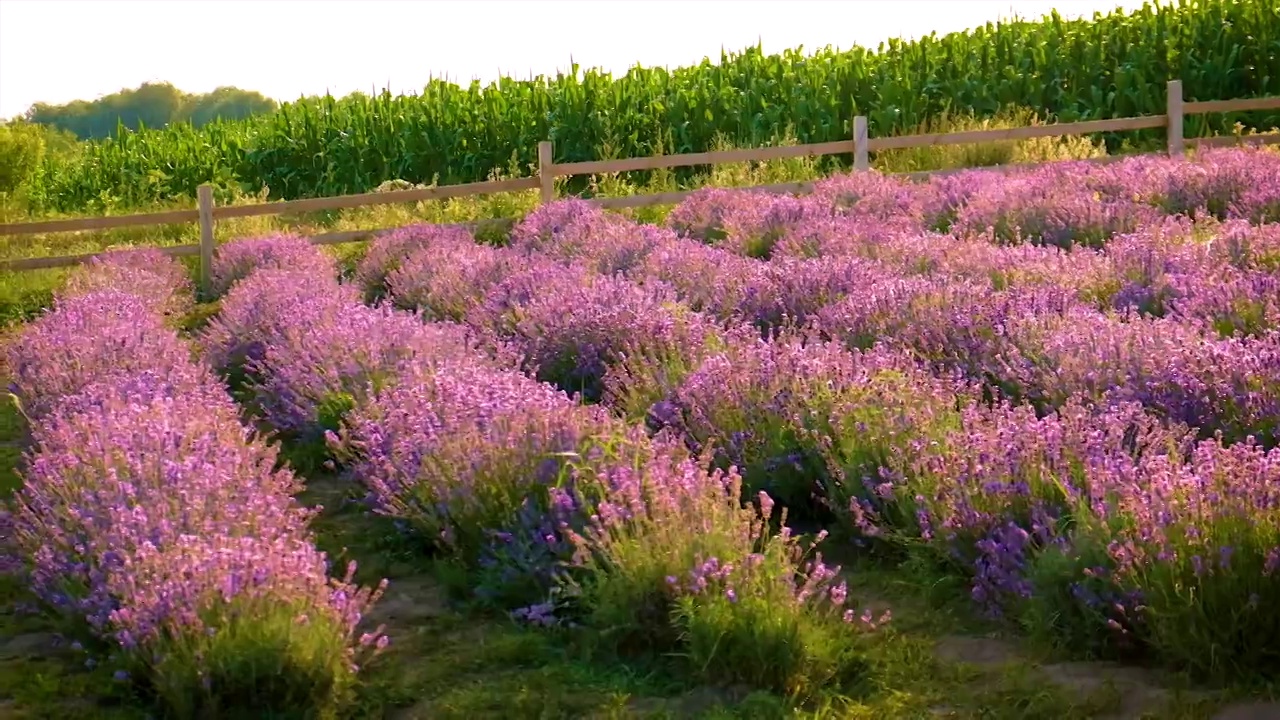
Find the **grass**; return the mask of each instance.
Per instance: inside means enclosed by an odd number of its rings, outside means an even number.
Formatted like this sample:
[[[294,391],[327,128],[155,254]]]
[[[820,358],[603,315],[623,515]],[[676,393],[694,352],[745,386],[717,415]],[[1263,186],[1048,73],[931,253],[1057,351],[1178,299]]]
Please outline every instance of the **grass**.
[[[1088,136],[1068,136],[1057,138],[1035,138],[1027,140],[893,149],[876,154],[873,166],[884,172],[904,173],[1042,162],[1058,160],[1095,158],[1107,155],[1105,144]],[[1023,108],[1009,108],[989,118],[943,114],[918,126],[912,134],[925,134],[976,131],[1037,126],[1044,124],[1033,111]]]

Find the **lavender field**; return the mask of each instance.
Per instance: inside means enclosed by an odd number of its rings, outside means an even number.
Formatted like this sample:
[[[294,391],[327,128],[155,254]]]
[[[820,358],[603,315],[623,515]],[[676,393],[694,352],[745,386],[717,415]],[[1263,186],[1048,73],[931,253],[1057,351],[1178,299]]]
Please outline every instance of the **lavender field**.
[[[1141,156],[1103,165],[1069,162],[1009,173],[974,170],[916,183],[872,172],[827,178],[805,197],[705,188],[671,211],[664,225],[643,225],[572,198],[541,207],[518,223],[505,245],[480,244],[464,231],[428,225],[405,227],[374,240],[352,273],[299,236],[250,237],[220,246],[215,261],[216,313],[192,332],[179,327],[196,305],[187,271],[155,251],[111,251],[74,273],[47,312],[24,328],[7,351],[13,391],[30,425],[30,443],[3,527],[10,570],[45,614],[125,683],[175,717],[341,717],[360,695],[363,677],[396,648],[376,609],[396,586],[318,548],[313,509],[298,499],[306,484],[324,481],[393,532],[397,549],[452,567],[471,601],[541,634],[585,636],[620,657],[661,657],[701,684],[759,689],[809,713],[825,697],[878,683],[874,648],[893,641],[898,618],[861,593],[859,567],[885,567],[917,584],[947,588],[978,615],[1081,659],[1102,658],[1175,670],[1205,686],[1271,681],[1280,671],[1280,203],[1280,153],[1221,149],[1184,162]]]

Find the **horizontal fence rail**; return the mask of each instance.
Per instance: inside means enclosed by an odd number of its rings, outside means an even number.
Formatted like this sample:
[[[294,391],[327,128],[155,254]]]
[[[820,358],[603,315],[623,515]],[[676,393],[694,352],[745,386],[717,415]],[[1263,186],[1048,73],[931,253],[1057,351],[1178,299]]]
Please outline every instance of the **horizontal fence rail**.
[[[213,219],[222,219],[302,213],[444,199],[520,191],[539,187],[539,178],[520,178],[516,179],[383,192],[375,192],[351,195],[274,202],[250,205],[217,207],[213,211]]]
[[[20,271],[50,269],[73,266],[87,261],[102,253],[98,252],[65,256],[28,258],[4,261],[0,266],[0,270],[13,271]],[[161,246],[156,248],[165,254],[174,257],[192,257],[200,255],[201,246],[197,244]]]
[[[163,212],[117,216],[107,216],[10,224],[0,224],[0,236],[21,235],[113,229],[122,227],[149,226],[195,222],[199,220],[198,210],[176,210]]]
[[[538,143],[538,173],[532,177],[385,192],[215,207],[210,185],[200,186],[195,209],[114,216],[0,224],[0,237],[88,231],[197,222],[200,227],[200,243],[158,248],[173,257],[199,256],[201,288],[206,290],[215,246],[215,225],[218,220],[303,213],[536,190],[544,204],[555,200],[555,178],[683,167],[852,154],[854,170],[869,169],[869,153],[901,149],[996,142],[1161,128],[1166,128],[1168,155],[1181,158],[1187,149],[1238,145],[1280,144],[1280,132],[1204,138],[1184,138],[1185,115],[1280,109],[1280,97],[1184,102],[1180,80],[1167,82],[1167,107],[1164,115],[1049,124],[1015,128],[868,138],[866,116],[855,116],[850,139],[809,144],[566,163],[554,163],[552,142]],[[607,210],[677,204],[696,191],[687,190],[657,194],[591,199],[592,203]],[[21,271],[65,267],[83,263],[100,253],[0,261],[0,271]],[[322,245],[361,241],[390,230],[385,228],[327,233],[310,236],[311,242]],[[812,182],[791,182],[742,189],[774,193],[806,193],[812,191]],[[470,229],[510,226],[515,219],[505,218],[456,224]],[[905,177],[922,178],[961,170],[902,173]],[[1034,163],[983,168],[1002,171],[1035,167]],[[1122,155],[1090,159],[1086,162],[1105,163],[1120,160]]]

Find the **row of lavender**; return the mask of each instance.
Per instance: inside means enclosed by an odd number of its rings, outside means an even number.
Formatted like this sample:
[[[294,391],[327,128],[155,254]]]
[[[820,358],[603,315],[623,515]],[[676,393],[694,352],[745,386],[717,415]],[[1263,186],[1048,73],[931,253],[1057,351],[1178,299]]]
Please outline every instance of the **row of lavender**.
[[[524,358],[580,359],[563,379],[587,378],[598,361],[581,355],[592,338],[547,337],[546,345],[520,345],[458,323],[362,302],[358,287],[338,282],[332,261],[301,238],[275,237],[231,242],[218,250],[219,285],[230,289],[198,342],[212,365],[236,383],[245,402],[271,425],[301,443],[325,440],[330,458],[364,487],[373,510],[400,520],[427,549],[454,559],[471,571],[479,596],[535,624],[576,623],[609,628],[617,642],[687,655],[692,671],[719,680],[746,682],[801,695],[858,667],[851,627],[871,628],[881,619],[855,613],[835,572],[778,526],[772,498],[744,495],[737,472],[710,471],[680,446],[519,372]],[[541,288],[514,280],[501,295],[491,295],[484,311],[493,328],[520,326]],[[440,291],[470,298],[476,286],[466,281]],[[639,323],[656,307],[623,307]],[[375,246],[370,264],[394,251],[385,242]],[[459,253],[476,247],[467,236],[453,235]],[[605,293],[595,298],[641,303]],[[631,285],[608,285],[608,290],[625,292]]]
[[[944,374],[957,373],[1011,399],[1048,413],[1074,396],[1096,402],[1135,401],[1166,418],[1186,422],[1210,437],[1219,432],[1233,442],[1251,435],[1270,446],[1280,440],[1280,337],[1280,278],[1273,263],[1280,258],[1280,226],[1190,220],[1174,217],[1113,238],[1103,250],[1076,249],[1069,252],[1033,246],[999,247],[981,240],[915,234],[867,240],[850,253],[760,262],[690,241],[666,244],[631,274],[640,282],[664,281],[693,306],[721,319],[749,321],[766,331],[798,326],[857,350],[884,344],[908,351]],[[856,230],[841,236],[848,243]]]
[[[367,295],[473,329],[482,347],[500,348],[534,376],[601,404],[741,474],[748,491],[766,491],[789,508],[861,535],[920,550],[969,581],[976,599],[1084,651],[1142,651],[1176,664],[1214,673],[1267,668],[1278,633],[1265,608],[1280,597],[1280,525],[1275,514],[1280,477],[1280,393],[1279,233],[1275,225],[1280,158],[1233,150],[1179,165],[1143,159],[1094,168],[1068,163],[1011,177],[978,172],[920,187],[869,174],[832,178],[804,199],[709,189],[675,210],[667,228],[634,224],[572,200],[541,208],[515,228],[508,248],[484,247],[453,231],[410,227],[376,241],[357,273]],[[382,403],[395,389],[341,421],[349,446],[371,448],[395,480],[374,493],[385,511],[409,520],[449,513],[456,502],[494,490],[486,477],[418,472],[422,418]],[[397,500],[425,491],[430,503]],[[479,441],[461,453],[484,453]],[[449,528],[426,524],[444,538]]]
[[[1043,413],[1063,406],[1071,397],[1097,402],[1140,402],[1153,412],[1234,442],[1251,435],[1269,447],[1280,440],[1280,275],[1280,225],[1169,216],[1110,238],[1102,249],[992,244],[990,233],[938,235],[909,222],[881,221],[863,209],[882,205],[871,196],[849,205],[854,186],[899,198],[899,220],[923,192],[883,176],[863,174],[826,180],[811,199],[718,190],[704,192],[672,212],[672,229],[633,224],[574,200],[544,207],[515,230],[510,248],[477,246],[462,232],[444,232],[415,254],[408,248],[427,242],[415,229],[388,236],[372,248],[360,271],[360,282],[373,297],[387,291],[397,305],[472,326],[487,336],[515,338],[542,378],[595,399],[608,395],[630,415],[640,415],[673,388],[672,379],[642,378],[666,365],[696,363],[720,324],[749,323],[766,332],[799,328],[859,350],[882,344],[910,353],[945,375],[957,374]],[[770,241],[773,248],[804,248],[762,260],[738,252]],[[1080,169],[1070,164],[1032,175],[1055,177],[1054,188]],[[602,359],[610,354],[628,356],[607,374]],[[1280,166],[1280,156],[1257,154],[1259,167]],[[1122,164],[1094,170],[1108,175],[1126,169]]]
[[[315,549],[307,527],[311,513],[294,500],[300,484],[277,460],[277,450],[242,426],[239,410],[215,374],[198,360],[167,319],[192,307],[192,287],[185,269],[157,251],[116,251],[101,256],[74,274],[49,311],[25,328],[8,350],[13,390],[30,422],[31,442],[22,470],[24,483],[9,505],[6,550],[15,553],[36,597],[86,650],[90,667],[106,655],[119,681],[132,677],[174,717],[256,716],[262,712],[325,712],[348,698],[360,662],[386,644],[380,630],[356,637],[361,617],[382,592],[352,585],[353,563],[342,580],[329,578],[327,557]]]

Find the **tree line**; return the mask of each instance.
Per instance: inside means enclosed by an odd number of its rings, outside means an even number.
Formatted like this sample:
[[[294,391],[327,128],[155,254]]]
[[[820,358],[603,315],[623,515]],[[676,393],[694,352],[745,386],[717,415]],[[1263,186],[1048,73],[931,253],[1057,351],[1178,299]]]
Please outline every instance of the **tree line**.
[[[257,92],[231,87],[220,87],[208,93],[186,93],[169,83],[145,83],[135,89],[124,89],[91,101],[79,100],[59,105],[36,102],[22,117],[26,121],[70,132],[80,139],[100,139],[114,136],[119,125],[135,130],[140,127],[161,128],[173,123],[188,122],[199,128],[217,119],[233,120],[275,111],[277,102]]]

